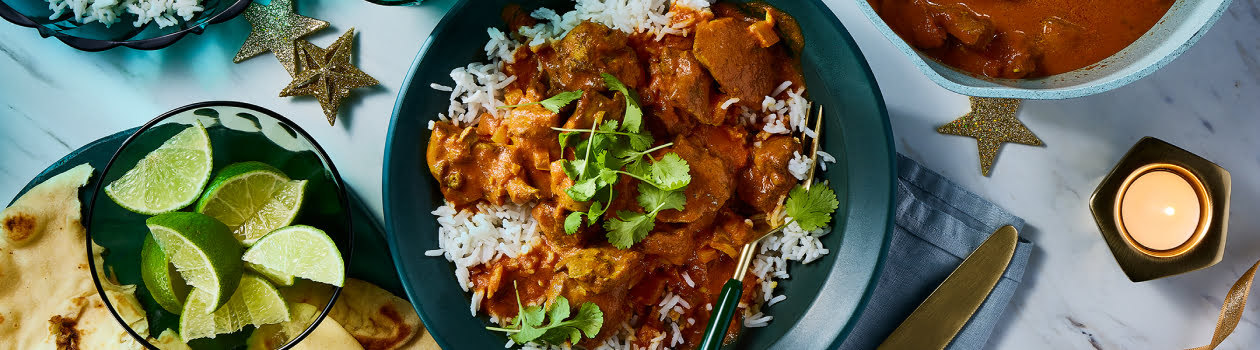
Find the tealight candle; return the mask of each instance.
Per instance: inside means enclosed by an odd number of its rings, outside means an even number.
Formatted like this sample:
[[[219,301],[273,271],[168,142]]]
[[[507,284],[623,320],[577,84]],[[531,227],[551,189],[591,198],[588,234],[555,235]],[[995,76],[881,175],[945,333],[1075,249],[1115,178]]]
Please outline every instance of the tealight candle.
[[[1171,250],[1189,241],[1199,225],[1201,212],[1199,196],[1186,178],[1174,172],[1163,170],[1157,170],[1141,174],[1136,177],[1121,196],[1120,211],[1121,222],[1130,237],[1138,244],[1149,249],[1158,251]]]
[[[1104,239],[1120,267],[1131,281],[1138,282],[1174,275],[1208,267],[1220,261],[1223,256],[1227,233],[1231,182],[1229,172],[1208,160],[1163,141],[1147,136],[1133,146],[1103,180],[1090,198],[1090,209]]]

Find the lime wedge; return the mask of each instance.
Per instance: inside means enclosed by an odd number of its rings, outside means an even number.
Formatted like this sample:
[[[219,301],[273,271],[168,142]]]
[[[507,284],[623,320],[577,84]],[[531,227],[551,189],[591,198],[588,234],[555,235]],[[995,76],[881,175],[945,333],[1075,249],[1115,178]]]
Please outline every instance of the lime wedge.
[[[342,286],[344,282],[344,264],[337,246],[325,232],[310,226],[296,225],[274,231],[255,242],[253,246],[247,250],[243,257],[245,261],[263,266],[277,272],[337,286]]]
[[[152,236],[164,254],[188,283],[211,301],[202,304],[206,309],[200,311],[207,313],[212,312],[227,303],[241,279],[244,264],[241,260],[241,248],[225,225],[206,215],[186,212],[173,212],[152,217],[146,221]],[[188,306],[186,301],[182,312],[188,312]]]
[[[275,285],[288,287],[293,285],[295,280],[295,276],[273,270],[261,265],[246,262],[245,264],[248,270],[252,271],[264,277]]]
[[[306,184],[305,180],[294,181],[279,170],[266,164],[252,161],[229,165],[220,171],[215,177],[196,205],[196,211],[218,219],[229,227],[237,239],[248,246],[261,237],[274,230],[291,224],[296,217],[301,206]]]
[[[182,339],[187,340],[202,338],[213,338],[220,334],[232,333],[251,325],[257,326],[285,322],[290,319],[288,306],[276,288],[260,276],[248,273],[239,278],[239,287],[224,306],[213,312],[203,312],[215,301],[211,294],[195,288],[190,293],[180,318],[179,332]]]
[[[141,252],[141,274],[145,287],[160,306],[164,309],[174,314],[180,314],[185,299],[189,291],[189,287],[166,257],[151,235],[146,235]]]
[[[260,326],[250,335],[247,341],[247,350],[267,350],[276,349],[287,343],[293,338],[299,335],[311,325],[320,313],[320,308],[306,303],[290,303],[289,308],[290,316],[289,321],[283,323]],[[324,323],[332,319],[326,318]]]
[[[154,215],[174,211],[192,204],[198,197],[209,179],[213,164],[211,147],[208,134],[199,121],[164,142],[161,146],[147,154],[135,166],[105,188],[105,193],[116,203],[127,210],[148,215]]]

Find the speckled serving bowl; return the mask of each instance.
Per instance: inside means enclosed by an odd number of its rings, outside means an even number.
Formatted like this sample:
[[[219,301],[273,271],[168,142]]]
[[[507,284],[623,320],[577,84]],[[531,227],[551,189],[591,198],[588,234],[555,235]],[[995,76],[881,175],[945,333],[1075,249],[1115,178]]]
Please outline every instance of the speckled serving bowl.
[[[154,22],[150,22],[140,27],[135,27],[132,23],[136,18],[135,14],[125,13],[120,16],[120,20],[108,27],[98,22],[82,24],[75,20],[72,12],[68,11],[55,18],[50,18],[53,12],[49,8],[48,0],[0,0],[0,17],[20,26],[35,28],[42,37],[55,37],[67,45],[83,51],[101,51],[120,46],[143,50],[154,50],[167,47],[190,33],[201,34],[207,25],[223,22],[235,17],[245,10],[252,0],[202,0],[201,5],[204,9],[189,20],[179,19],[176,25],[160,27]]]
[[[1071,72],[1034,79],[996,79],[979,77],[947,66],[923,54],[909,45],[883,21],[866,0],[857,0],[858,6],[886,38],[911,59],[918,68],[933,81],[949,90],[969,96],[1029,99],[1064,99],[1086,96],[1108,91],[1126,85],[1146,76],[1170,62],[1196,42],[1216,21],[1232,0],[1178,0],[1161,20],[1149,31],[1128,47],[1103,61]]]

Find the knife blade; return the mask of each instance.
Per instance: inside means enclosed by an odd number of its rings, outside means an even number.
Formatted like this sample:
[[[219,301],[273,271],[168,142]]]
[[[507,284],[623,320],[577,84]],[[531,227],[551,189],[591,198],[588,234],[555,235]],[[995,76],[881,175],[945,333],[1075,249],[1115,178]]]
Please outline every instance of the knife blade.
[[[883,350],[906,349],[944,349],[952,340],[986,299],[989,293],[996,285],[1009,264],[1014,254],[1019,234],[1014,227],[1008,225],[998,229],[961,263],[959,267],[922,303],[900,325],[877,349]]]

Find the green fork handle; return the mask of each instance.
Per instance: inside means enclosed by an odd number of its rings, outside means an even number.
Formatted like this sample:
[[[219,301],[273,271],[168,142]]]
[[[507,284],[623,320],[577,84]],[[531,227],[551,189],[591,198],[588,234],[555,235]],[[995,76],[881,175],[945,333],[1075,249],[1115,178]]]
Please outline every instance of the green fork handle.
[[[742,281],[735,279],[730,279],[723,287],[716,304],[715,308],[710,315],[702,343],[698,349],[703,350],[716,350],[720,349],[725,338],[734,312],[738,309],[738,305],[743,289]]]

